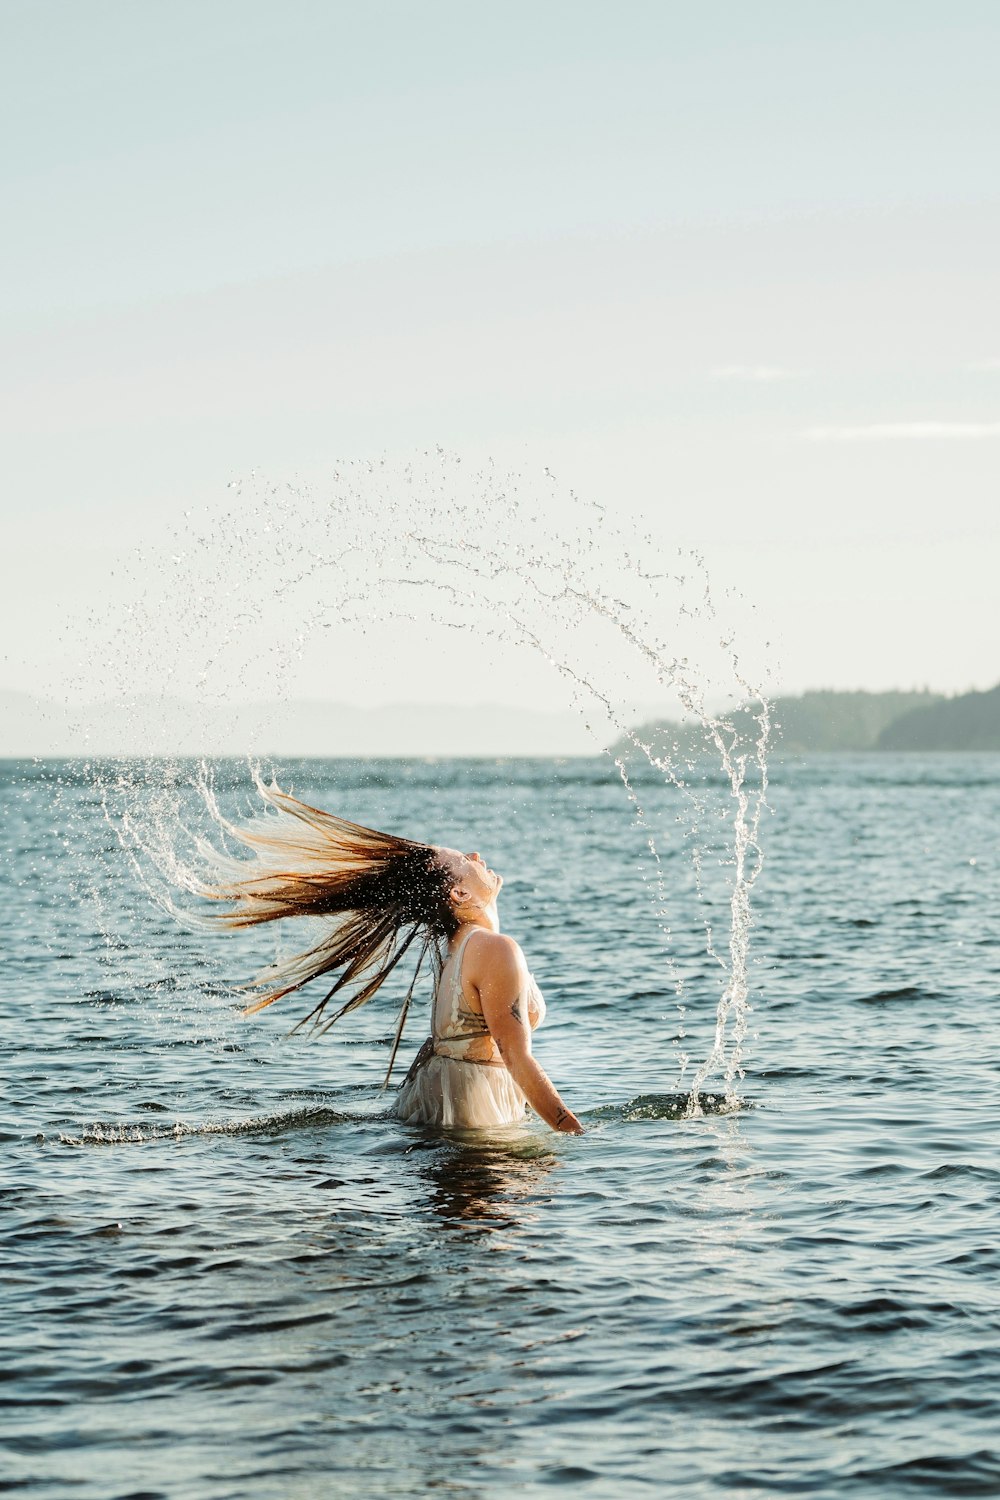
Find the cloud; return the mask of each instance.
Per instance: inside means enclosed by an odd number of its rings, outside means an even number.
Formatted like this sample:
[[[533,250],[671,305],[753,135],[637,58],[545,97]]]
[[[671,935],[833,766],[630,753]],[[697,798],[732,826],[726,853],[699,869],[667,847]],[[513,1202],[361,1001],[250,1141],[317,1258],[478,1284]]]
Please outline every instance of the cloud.
[[[714,380],[751,382],[765,383],[800,378],[801,372],[778,366],[766,365],[740,365],[734,364],[715,368],[710,373],[710,378]]]
[[[1000,357],[995,358],[988,358],[976,361],[969,364],[968,369],[973,372],[989,372],[993,373],[1000,372]]]
[[[921,422],[879,423],[843,426],[817,426],[806,429],[800,434],[806,441],[844,443],[887,440],[897,441],[939,439],[949,440],[995,438],[1000,436],[1000,422],[925,421]]]

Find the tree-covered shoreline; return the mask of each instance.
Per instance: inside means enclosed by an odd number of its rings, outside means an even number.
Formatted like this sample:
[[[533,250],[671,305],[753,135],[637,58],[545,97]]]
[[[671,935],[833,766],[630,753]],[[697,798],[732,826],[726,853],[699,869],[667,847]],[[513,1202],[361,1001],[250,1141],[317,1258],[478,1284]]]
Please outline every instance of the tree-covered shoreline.
[[[926,690],[883,692],[818,690],[778,697],[768,705],[779,748],[785,755],[830,752],[929,752],[1000,751],[1000,685],[990,690],[947,697]],[[711,737],[702,724],[692,720],[657,719],[638,725],[632,733],[655,753],[688,757],[711,749]],[[721,716],[732,728],[739,743],[749,743],[759,734],[760,702],[751,702]],[[628,753],[631,741],[624,736],[612,748],[613,753]]]

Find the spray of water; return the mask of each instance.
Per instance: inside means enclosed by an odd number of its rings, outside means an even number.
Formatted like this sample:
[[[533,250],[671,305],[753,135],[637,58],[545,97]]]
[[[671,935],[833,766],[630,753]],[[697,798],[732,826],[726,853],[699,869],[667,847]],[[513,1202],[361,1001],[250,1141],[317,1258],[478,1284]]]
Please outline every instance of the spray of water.
[[[666,983],[677,1009],[674,1038],[679,1080],[686,1075],[690,987],[673,920],[663,851],[678,842],[688,851],[690,877],[703,913],[703,951],[720,972],[713,1045],[685,1087],[693,1114],[709,1075],[722,1075],[727,1102],[737,1103],[749,1009],[748,947],[752,920],[751,892],[761,867],[760,821],[766,802],[770,722],[761,672],[744,668],[736,641],[749,607],[735,589],[716,600],[700,555],[673,549],[561,486],[548,470],[540,477],[468,465],[437,448],[403,462],[359,461],[340,465],[324,484],[278,483],[255,474],[232,483],[226,504],[213,516],[184,518],[156,582],[137,557],[135,597],[105,649],[105,695],[122,717],[124,740],[137,747],[193,744],[204,717],[253,694],[281,698],[317,658],[316,647],[355,652],[373,637],[417,637],[456,670],[474,672],[513,654],[546,663],[563,700],[579,712],[597,749],[609,755],[646,841],[652,910],[661,933]],[[179,920],[199,845],[198,818],[217,805],[211,769],[193,777],[180,761],[160,758],[90,768],[110,826],[135,876],[158,904]],[[684,732],[667,741],[636,725],[654,703],[683,718]],[[110,935],[117,922],[99,879],[91,887]],[[240,726],[248,751],[260,731],[250,718]],[[427,697],[440,698],[440,674],[427,672]],[[714,932],[725,909],[729,941],[719,947]]]

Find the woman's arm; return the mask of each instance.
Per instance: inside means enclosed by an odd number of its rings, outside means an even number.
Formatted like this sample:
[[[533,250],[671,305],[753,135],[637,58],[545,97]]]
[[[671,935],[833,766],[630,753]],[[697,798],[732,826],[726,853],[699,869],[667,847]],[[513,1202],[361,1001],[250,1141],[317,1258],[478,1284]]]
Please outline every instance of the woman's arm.
[[[513,940],[500,934],[489,933],[478,939],[469,977],[479,995],[483,1016],[508,1070],[536,1113],[556,1131],[583,1134],[583,1127],[575,1115],[565,1106],[552,1082],[531,1053],[531,1033],[523,997],[527,973],[520,950]]]

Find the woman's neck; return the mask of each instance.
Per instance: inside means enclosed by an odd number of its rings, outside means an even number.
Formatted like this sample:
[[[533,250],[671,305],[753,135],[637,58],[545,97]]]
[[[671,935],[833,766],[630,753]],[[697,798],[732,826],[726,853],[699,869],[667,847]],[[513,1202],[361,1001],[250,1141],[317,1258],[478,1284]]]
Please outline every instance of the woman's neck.
[[[460,915],[460,925],[453,936],[453,940],[465,935],[466,929],[471,930],[477,928],[494,932],[499,932],[500,928],[496,903],[492,901],[488,907],[471,909]]]

